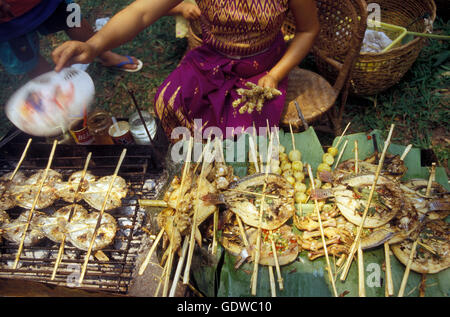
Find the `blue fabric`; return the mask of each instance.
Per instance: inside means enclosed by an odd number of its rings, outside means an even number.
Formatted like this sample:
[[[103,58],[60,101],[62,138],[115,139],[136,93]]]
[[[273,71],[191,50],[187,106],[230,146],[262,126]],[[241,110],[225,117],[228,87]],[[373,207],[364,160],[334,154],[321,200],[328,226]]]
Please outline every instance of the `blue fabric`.
[[[31,10],[24,14],[19,17],[7,22],[0,24],[0,41],[7,41],[18,37],[28,33],[32,31],[41,25],[55,10],[58,6],[63,0],[44,0]]]
[[[30,59],[26,61],[20,60],[15,54],[11,47],[9,41],[0,42],[0,61],[5,70],[9,73],[15,75],[23,74],[27,73],[32,70],[36,67],[39,60],[39,37],[36,31],[35,32],[31,32],[25,35],[26,39],[29,44],[26,48],[32,50],[34,56]]]

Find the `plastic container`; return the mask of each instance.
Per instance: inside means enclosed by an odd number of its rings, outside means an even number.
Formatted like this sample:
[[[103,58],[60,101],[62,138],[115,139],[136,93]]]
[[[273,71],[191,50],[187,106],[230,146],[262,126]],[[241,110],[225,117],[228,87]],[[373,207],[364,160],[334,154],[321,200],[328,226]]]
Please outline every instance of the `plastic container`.
[[[130,116],[129,121],[130,131],[134,139],[136,144],[141,145],[150,145],[151,143],[145,128],[140,117],[138,112],[137,112]],[[148,130],[153,140],[155,137],[157,128],[155,119],[150,113],[143,111],[145,112],[141,112],[143,118],[146,124]]]

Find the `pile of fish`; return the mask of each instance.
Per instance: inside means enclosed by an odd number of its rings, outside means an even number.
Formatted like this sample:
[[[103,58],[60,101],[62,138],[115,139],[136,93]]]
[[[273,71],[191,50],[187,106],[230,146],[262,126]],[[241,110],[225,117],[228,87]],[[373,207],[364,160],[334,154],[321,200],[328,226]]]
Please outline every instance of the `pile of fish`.
[[[429,181],[420,179],[415,179],[408,181],[400,181],[407,169],[397,157],[389,154],[377,183],[363,227],[361,238],[361,249],[366,250],[371,249],[387,243],[392,246],[395,255],[406,265],[409,257],[409,252],[401,252],[397,250],[408,250],[416,238],[422,236],[424,232],[432,228],[436,232],[428,236],[440,237],[433,243],[421,239],[419,245],[423,252],[416,252],[414,263],[422,263],[411,268],[419,272],[435,272],[448,268],[450,264],[450,258],[448,252],[450,248],[450,242],[448,238],[449,224],[443,220],[450,214],[450,194],[439,184],[435,182],[431,183],[431,190],[429,196],[424,195]],[[321,173],[319,176],[323,181],[332,183],[331,187],[310,191],[311,197],[318,199],[321,209],[321,219],[323,224],[328,253],[336,256],[341,259],[338,263],[344,260],[356,236],[357,228],[361,225],[362,215],[365,209],[374,179],[377,166],[371,156],[368,160],[359,162],[359,173],[355,175],[355,160],[349,160],[342,163],[332,172]],[[311,260],[324,254],[317,218],[312,214],[300,216],[296,214],[294,218],[294,224],[301,232],[298,239],[302,248],[309,251],[308,255]],[[437,261],[422,261],[423,257],[433,259]]]

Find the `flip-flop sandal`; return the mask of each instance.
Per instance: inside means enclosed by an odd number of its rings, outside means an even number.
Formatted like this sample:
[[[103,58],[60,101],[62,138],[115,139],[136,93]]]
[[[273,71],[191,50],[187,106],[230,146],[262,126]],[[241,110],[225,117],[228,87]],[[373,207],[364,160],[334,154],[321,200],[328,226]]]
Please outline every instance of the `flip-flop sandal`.
[[[142,69],[143,65],[142,61],[138,59],[137,60],[138,64],[136,68],[134,69],[130,69],[122,68],[122,66],[130,64],[135,64],[130,56],[125,56],[128,60],[117,64],[113,66],[111,66],[111,68],[123,71],[130,72],[136,72]]]

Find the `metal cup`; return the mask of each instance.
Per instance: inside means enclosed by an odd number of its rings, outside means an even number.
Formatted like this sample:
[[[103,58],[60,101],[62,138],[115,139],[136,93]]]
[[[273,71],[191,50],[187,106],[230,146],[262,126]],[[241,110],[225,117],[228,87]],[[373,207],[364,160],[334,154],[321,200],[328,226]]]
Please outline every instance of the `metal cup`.
[[[90,133],[87,126],[83,126],[83,122],[84,121],[80,120],[71,127],[69,131],[76,143],[82,145],[88,145],[93,143],[94,142],[94,138]]]
[[[124,121],[119,121],[116,126],[115,124],[114,124],[110,126],[108,132],[112,139],[115,144],[122,145],[126,145],[133,144],[134,140],[132,136],[130,131],[128,122]]]

